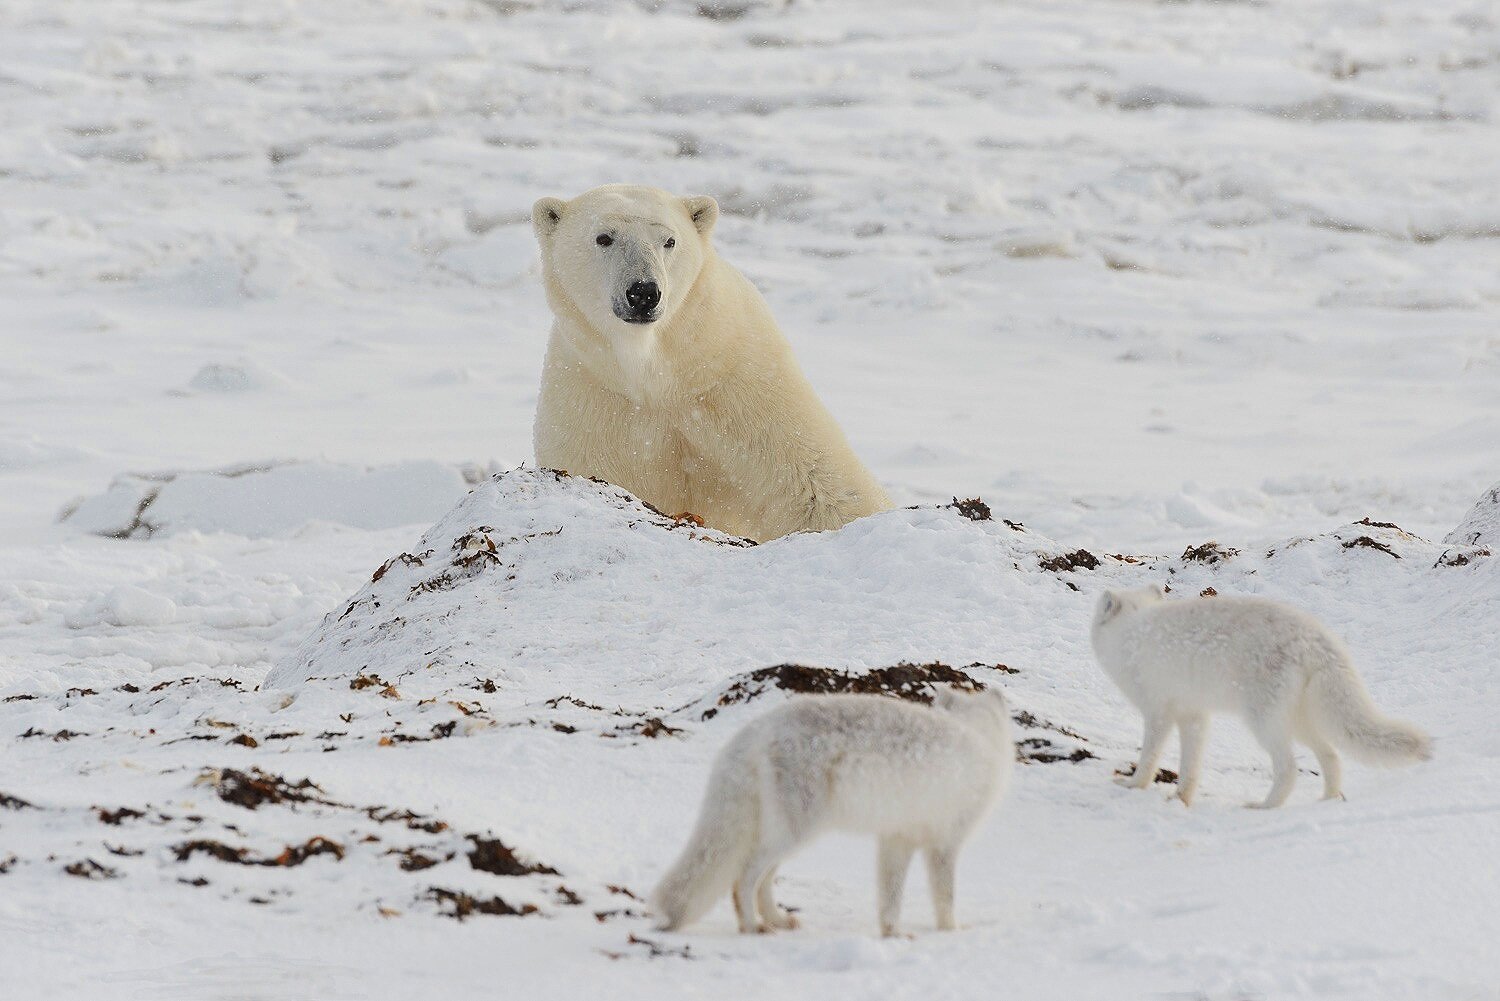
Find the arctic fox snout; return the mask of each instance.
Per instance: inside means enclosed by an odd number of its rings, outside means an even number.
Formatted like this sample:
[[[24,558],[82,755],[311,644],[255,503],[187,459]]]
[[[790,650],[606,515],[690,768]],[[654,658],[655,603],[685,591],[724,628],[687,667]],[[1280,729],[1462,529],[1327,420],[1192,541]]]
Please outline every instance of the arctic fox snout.
[[[1178,797],[1190,805],[1198,788],[1209,717],[1215,711],[1240,715],[1273,760],[1273,786],[1258,807],[1275,808],[1285,803],[1297,779],[1293,741],[1313,749],[1323,776],[1325,799],[1342,798],[1340,749],[1367,763],[1392,767],[1431,758],[1431,739],[1416,726],[1382,715],[1371,700],[1342,643],[1319,622],[1305,613],[1266,599],[1238,597],[1167,601],[1155,587],[1136,591],[1106,592],[1097,605],[1092,626],[1093,647],[1104,671],[1144,715],[1144,734],[1137,769],[1126,784],[1134,788],[1149,787],[1171,729],[1178,729],[1180,746]]]
[[[773,885],[778,865],[822,832],[834,829],[874,834],[878,840],[879,919],[882,935],[896,935],[904,881],[912,855],[920,849],[926,856],[938,929],[952,929],[955,871],[959,849],[981,818],[1003,793],[1016,756],[1004,697],[994,690],[968,695],[942,689],[931,707],[874,695],[803,696],[752,721],[732,738],[715,760],[697,824],[684,850],[651,896],[662,929],[677,929],[699,918],[727,892],[732,896],[741,933],[793,928],[797,922],[774,900]]]

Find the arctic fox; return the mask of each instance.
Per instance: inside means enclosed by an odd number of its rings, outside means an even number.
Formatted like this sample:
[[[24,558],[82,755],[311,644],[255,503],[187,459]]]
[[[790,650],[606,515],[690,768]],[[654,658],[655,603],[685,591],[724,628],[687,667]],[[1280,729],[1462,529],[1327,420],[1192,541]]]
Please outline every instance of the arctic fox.
[[[702,916],[726,891],[731,891],[741,933],[797,928],[797,921],[774,901],[773,883],[778,865],[824,830],[844,830],[877,835],[879,918],[882,935],[896,935],[905,874],[916,849],[925,851],[938,929],[953,929],[954,874],[959,847],[1005,788],[1016,756],[1005,699],[996,689],[967,695],[943,687],[930,707],[875,695],[803,696],[750,722],[718,753],[697,824],[685,849],[653,893],[651,902],[664,930],[678,929]]]
[[[1164,745],[1174,723],[1180,732],[1179,799],[1190,805],[1198,786],[1209,713],[1220,711],[1239,713],[1272,758],[1274,781],[1264,801],[1250,806],[1270,809],[1284,804],[1296,780],[1293,739],[1313,749],[1323,774],[1325,799],[1341,798],[1341,764],[1335,746],[1368,763],[1393,766],[1431,758],[1431,738],[1413,725],[1382,716],[1371,701],[1342,643],[1310,615],[1266,599],[1239,596],[1167,602],[1158,587],[1126,592],[1106,592],[1097,604],[1092,626],[1092,644],[1105,673],[1144,714],[1144,738],[1136,770],[1123,784],[1142,789],[1152,783]]]

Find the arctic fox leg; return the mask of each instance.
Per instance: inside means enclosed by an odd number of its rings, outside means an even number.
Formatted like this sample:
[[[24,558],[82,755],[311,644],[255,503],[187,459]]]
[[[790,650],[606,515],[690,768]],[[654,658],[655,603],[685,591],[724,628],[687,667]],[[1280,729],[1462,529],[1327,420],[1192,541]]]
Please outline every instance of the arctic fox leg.
[[[1144,734],[1138,762],[1134,774],[1116,781],[1129,788],[1142,789],[1149,787],[1154,780],[1159,762],[1171,729],[1171,721],[1165,713],[1151,712],[1144,715]]]
[[[877,867],[878,883],[879,919],[882,936],[889,937],[896,935],[906,874],[915,848],[908,842],[897,837],[884,836],[879,839]]]
[[[1252,720],[1251,729],[1257,739],[1271,756],[1273,769],[1273,784],[1264,801],[1247,805],[1256,808],[1269,809],[1281,806],[1289,796],[1296,782],[1297,774],[1293,744],[1284,722],[1280,720]]]
[[[1178,722],[1180,745],[1179,775],[1177,796],[1186,805],[1191,805],[1200,780],[1209,718],[1205,713],[1182,716]]]
[[[1331,743],[1313,728],[1308,727],[1299,737],[1315,753],[1323,779],[1324,787],[1323,800],[1344,799],[1341,787],[1341,760],[1336,750]]]
[[[934,909],[936,926],[940,930],[952,930],[957,928],[954,917],[954,887],[958,845],[934,845],[924,851]]]
[[[756,848],[734,888],[734,898],[739,924],[739,929],[742,933],[769,932],[775,927],[772,923],[757,920],[755,910],[761,898],[762,886],[796,845],[788,836],[772,842],[763,842]]]
[[[797,918],[778,905],[774,898],[773,887],[778,867],[773,866],[762,879],[757,890],[757,906],[762,925],[776,929],[789,930],[797,928],[799,924]]]

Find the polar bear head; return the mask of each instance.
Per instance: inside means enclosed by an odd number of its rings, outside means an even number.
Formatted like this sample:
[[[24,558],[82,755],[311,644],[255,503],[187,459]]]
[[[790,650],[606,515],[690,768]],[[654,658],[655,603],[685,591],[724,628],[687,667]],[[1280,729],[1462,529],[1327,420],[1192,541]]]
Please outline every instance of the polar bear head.
[[[711,252],[709,237],[718,216],[718,204],[708,196],[679,197],[662,190],[643,186],[610,185],[593,189],[569,201],[543,197],[533,206],[533,224],[540,244],[544,277],[550,302],[559,313],[568,307],[582,314],[592,328],[606,334],[669,321],[687,297]]]

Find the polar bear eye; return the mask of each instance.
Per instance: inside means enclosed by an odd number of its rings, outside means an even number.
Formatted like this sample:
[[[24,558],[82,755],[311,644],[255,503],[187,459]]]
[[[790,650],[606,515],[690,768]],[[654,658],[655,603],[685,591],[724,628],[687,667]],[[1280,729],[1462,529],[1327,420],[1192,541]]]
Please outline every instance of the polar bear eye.
[[[607,234],[600,233],[596,238],[596,244],[602,247],[607,247],[613,244],[613,238]]]
[[[669,250],[675,247],[675,238],[668,238],[665,242],[664,247]]]

